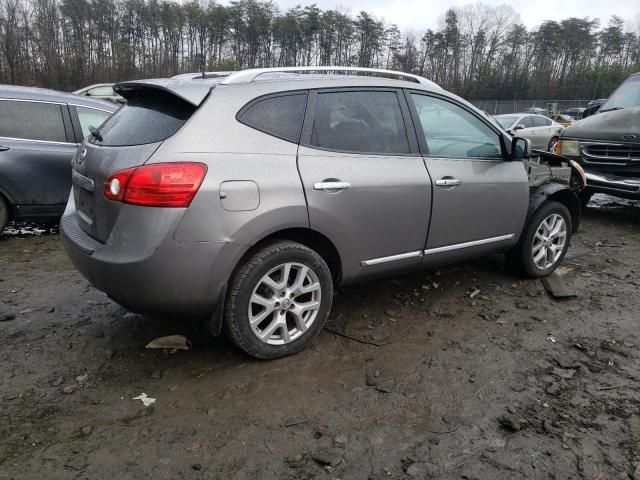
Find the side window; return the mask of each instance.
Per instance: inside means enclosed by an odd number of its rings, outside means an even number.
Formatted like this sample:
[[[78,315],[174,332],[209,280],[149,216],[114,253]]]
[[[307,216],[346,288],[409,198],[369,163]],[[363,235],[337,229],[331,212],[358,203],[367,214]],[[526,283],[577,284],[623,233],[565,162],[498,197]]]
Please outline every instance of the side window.
[[[87,137],[90,133],[89,127],[100,127],[110,115],[111,113],[100,110],[76,106],[75,108],[77,112],[83,136]]]
[[[332,150],[362,153],[393,154],[402,154],[410,152],[407,134],[397,94],[393,91],[372,91],[348,92],[339,92],[319,93],[311,137],[311,145]]]
[[[98,87],[88,90],[86,94],[88,96],[112,96],[116,95],[112,87],[110,86],[100,86],[102,87]]]
[[[523,125],[526,128],[530,128],[534,127],[533,117],[531,116],[526,116],[521,119],[519,123]]]
[[[61,106],[58,104],[4,100],[0,100],[0,137],[59,142],[67,142],[63,120]]]
[[[499,135],[477,117],[461,107],[442,99],[419,94],[411,94],[424,133],[429,155],[439,157],[470,158],[502,158],[501,144]]]
[[[306,92],[301,94],[283,95],[268,97],[250,104],[239,112],[238,119],[240,122],[265,133],[291,142],[298,143],[304,118],[306,102]]]
[[[540,116],[535,116],[537,117],[533,117],[533,123],[535,127],[545,127],[550,125],[551,124],[551,120]]]

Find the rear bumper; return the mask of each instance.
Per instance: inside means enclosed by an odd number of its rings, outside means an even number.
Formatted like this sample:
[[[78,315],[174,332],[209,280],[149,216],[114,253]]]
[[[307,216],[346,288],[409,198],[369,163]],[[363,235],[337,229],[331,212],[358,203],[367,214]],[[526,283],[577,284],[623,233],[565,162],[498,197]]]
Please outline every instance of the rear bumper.
[[[593,191],[605,193],[631,199],[640,199],[640,178],[636,178],[622,177],[589,169],[587,166],[585,172],[587,179],[587,187]]]
[[[91,284],[125,307],[136,312],[154,315],[176,315],[195,316],[212,315],[226,283],[243,251],[243,246],[226,242],[195,242],[191,243],[175,242],[173,234],[181,219],[184,211],[175,209],[151,209],[126,205],[107,242],[103,244],[92,238],[79,227],[72,197],[62,218],[60,229],[64,247],[73,264]],[[130,217],[135,217],[139,222],[133,225]]]

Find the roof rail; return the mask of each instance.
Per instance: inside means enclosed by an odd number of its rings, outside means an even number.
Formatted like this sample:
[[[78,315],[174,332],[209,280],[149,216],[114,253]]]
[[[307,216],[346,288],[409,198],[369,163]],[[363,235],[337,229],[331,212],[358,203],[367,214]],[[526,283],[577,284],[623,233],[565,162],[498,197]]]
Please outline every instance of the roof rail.
[[[248,69],[233,73],[220,83],[225,84],[249,83],[254,81],[261,75],[272,73],[324,73],[328,74],[335,73],[342,73],[347,74],[351,72],[356,73],[366,73],[381,76],[396,78],[400,77],[404,80],[417,83],[435,88],[442,88],[434,82],[423,77],[408,73],[390,70],[359,67],[329,66],[302,66],[300,67],[284,67]]]

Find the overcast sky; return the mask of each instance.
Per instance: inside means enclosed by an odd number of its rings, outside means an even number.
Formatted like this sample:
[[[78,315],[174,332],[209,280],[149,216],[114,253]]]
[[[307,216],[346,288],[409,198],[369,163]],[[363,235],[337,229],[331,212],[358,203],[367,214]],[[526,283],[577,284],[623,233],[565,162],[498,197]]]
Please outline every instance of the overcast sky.
[[[387,23],[397,23],[401,29],[409,29],[419,31],[437,27],[438,19],[449,7],[466,5],[473,2],[468,0],[306,0],[274,0],[284,10],[299,4],[305,5],[316,3],[321,9],[332,9],[338,7],[342,10],[349,9],[354,15],[363,10],[385,19]],[[520,13],[522,22],[529,28],[538,26],[543,20],[550,19],[558,20],[573,16],[582,18],[586,17],[599,18],[605,25],[611,15],[617,15],[626,20],[634,30],[638,28],[640,20],[640,0],[484,0],[483,3],[496,6],[503,4],[511,5]]]

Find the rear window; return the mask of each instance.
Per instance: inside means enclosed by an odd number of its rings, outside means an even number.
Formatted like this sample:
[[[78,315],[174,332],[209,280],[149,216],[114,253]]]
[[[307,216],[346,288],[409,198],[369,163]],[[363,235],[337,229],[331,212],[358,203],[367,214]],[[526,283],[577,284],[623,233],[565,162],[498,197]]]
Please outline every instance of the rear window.
[[[196,108],[187,102],[171,94],[157,91],[141,90],[128,99],[127,103],[114,114],[107,121],[99,130],[103,140],[99,142],[94,138],[90,136],[90,142],[106,146],[129,146],[153,143],[163,141],[175,134],[191,116]]]
[[[298,143],[303,122],[306,104],[306,93],[301,94],[283,95],[274,96],[259,100],[250,104],[238,113],[238,121],[251,127],[268,134],[291,142]]]
[[[60,104],[18,101],[2,100],[0,104],[0,137],[58,142],[67,142]]]

